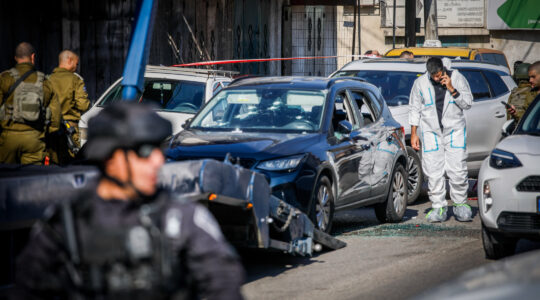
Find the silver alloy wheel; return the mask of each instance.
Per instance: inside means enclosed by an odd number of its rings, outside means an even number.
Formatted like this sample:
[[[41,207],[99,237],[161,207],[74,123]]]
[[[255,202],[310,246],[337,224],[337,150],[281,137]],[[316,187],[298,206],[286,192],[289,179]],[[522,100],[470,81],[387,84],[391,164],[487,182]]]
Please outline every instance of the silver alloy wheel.
[[[325,231],[328,225],[331,211],[331,204],[329,200],[329,194],[326,185],[321,184],[318,191],[317,196],[316,215],[318,228],[323,231]]]
[[[413,162],[415,162],[415,161],[413,157],[409,155],[408,158],[408,169],[407,167],[408,175],[408,195],[409,197],[415,192],[418,187],[419,183],[419,166]]]
[[[392,181],[392,198],[394,206],[395,212],[399,215],[405,207],[405,186],[403,174],[400,172],[395,172],[394,177]]]

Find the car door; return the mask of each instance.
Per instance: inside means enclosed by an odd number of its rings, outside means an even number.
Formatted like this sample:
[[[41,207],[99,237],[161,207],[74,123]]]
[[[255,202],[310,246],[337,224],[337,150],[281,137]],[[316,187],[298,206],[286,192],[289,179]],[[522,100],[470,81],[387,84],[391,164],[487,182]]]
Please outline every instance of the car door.
[[[506,119],[506,112],[505,108],[500,102],[502,97],[507,96],[509,92],[506,88],[490,87],[488,78],[495,83],[497,80],[492,78],[499,75],[490,73],[486,76],[482,70],[474,69],[461,69],[460,71],[467,79],[473,95],[473,103],[470,109],[465,111],[465,115],[467,124],[467,138],[468,166],[474,173],[479,169],[481,161],[487,156],[500,139],[501,135],[501,129]],[[502,80],[498,83],[506,87]]]
[[[346,90],[336,93],[334,104],[334,111],[332,119],[332,124],[328,139],[329,144],[331,145],[329,149],[336,174],[338,190],[338,196],[336,202],[338,206],[345,205],[352,202],[358,197],[369,197],[370,185],[363,180],[366,178],[359,178],[358,173],[359,164],[364,154],[364,150],[359,142],[361,138],[359,131],[362,125],[355,105],[351,100]],[[343,119],[353,124],[353,130],[349,136],[343,136],[336,132],[337,125]],[[342,111],[345,115],[341,115]]]
[[[367,170],[359,171],[359,173],[370,174],[366,181],[371,185],[370,198],[373,199],[385,196],[387,190],[393,166],[394,158],[397,152],[399,146],[393,135],[393,128],[387,128],[384,124],[384,119],[381,115],[382,108],[381,105],[373,93],[369,92],[351,90],[351,94],[364,117],[366,121],[364,128],[359,132],[362,136],[369,144],[370,148],[369,152],[370,164]],[[367,119],[371,119],[372,123],[368,123]]]

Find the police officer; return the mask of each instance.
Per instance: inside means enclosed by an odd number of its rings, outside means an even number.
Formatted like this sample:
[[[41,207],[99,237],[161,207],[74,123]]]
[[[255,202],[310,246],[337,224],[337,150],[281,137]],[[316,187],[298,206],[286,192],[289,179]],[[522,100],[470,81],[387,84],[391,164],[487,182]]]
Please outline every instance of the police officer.
[[[82,77],[75,72],[78,66],[79,58],[75,53],[69,50],[64,50],[59,55],[59,65],[48,78],[55,95],[51,102],[50,106],[52,114],[51,123],[47,140],[47,151],[50,157],[51,162],[57,164],[66,164],[71,161],[80,147],[80,139],[78,127],[78,122],[81,116],[89,107],[90,103]]]
[[[240,287],[243,281],[243,269],[234,251],[226,242],[215,220],[206,208],[194,202],[180,199],[156,188],[158,171],[165,161],[160,146],[161,141],[171,134],[171,125],[150,109],[139,104],[117,103],[106,108],[89,122],[87,147],[85,151],[88,158],[97,161],[102,175],[96,187],[73,202],[63,201],[47,212],[46,221],[38,223],[34,228],[29,243],[17,260],[16,283],[24,291],[48,298],[58,297],[71,299],[84,298],[115,299],[160,299],[164,298],[241,299]]]
[[[507,110],[508,114],[507,115],[507,120],[513,119],[515,120],[514,124],[517,124],[521,118],[532,101],[533,101],[537,94],[537,91],[533,90],[531,86],[532,82],[529,82],[529,68],[533,65],[526,63],[522,63],[517,66],[514,75],[515,80],[518,82],[518,86],[513,89],[510,96],[509,95],[508,103],[510,106]],[[535,72],[533,67],[531,71]]]
[[[52,91],[43,73],[36,71],[34,64],[36,56],[34,48],[28,42],[22,42],[15,48],[15,56],[16,66],[0,74],[0,163],[17,164],[41,164],[44,159],[45,150],[44,135],[47,116],[45,112],[52,96]]]

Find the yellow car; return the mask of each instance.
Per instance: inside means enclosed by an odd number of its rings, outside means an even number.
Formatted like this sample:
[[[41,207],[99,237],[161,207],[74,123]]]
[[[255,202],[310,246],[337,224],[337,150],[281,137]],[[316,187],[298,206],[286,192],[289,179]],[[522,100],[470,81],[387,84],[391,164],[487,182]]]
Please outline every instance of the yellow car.
[[[504,53],[501,51],[493,49],[481,48],[450,47],[411,47],[409,48],[390,49],[385,55],[385,57],[399,57],[403,51],[407,51],[411,52],[416,56],[426,56],[445,57],[454,58],[458,57],[462,59],[466,59],[494,63],[509,68],[508,62]]]

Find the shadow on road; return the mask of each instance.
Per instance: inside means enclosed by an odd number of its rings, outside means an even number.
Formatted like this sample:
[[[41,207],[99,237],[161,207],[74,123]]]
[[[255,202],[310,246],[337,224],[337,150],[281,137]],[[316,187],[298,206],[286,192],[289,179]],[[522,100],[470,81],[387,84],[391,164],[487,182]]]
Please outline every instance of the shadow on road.
[[[318,253],[311,257],[307,257],[293,256],[279,252],[270,252],[248,249],[242,249],[239,253],[242,259],[242,262],[246,271],[246,283],[252,282],[265,277],[274,277],[290,269],[308,265],[315,263],[322,263],[317,260]]]

